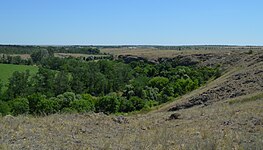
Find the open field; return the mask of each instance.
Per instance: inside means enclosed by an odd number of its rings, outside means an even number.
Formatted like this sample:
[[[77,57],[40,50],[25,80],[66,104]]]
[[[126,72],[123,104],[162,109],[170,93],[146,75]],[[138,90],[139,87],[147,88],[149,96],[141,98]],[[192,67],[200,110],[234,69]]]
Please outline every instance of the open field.
[[[237,51],[241,52],[247,52],[250,50],[245,48],[243,49],[234,49],[236,48],[228,49],[224,49],[216,50],[218,49],[212,50],[201,50],[203,49],[197,50],[161,50],[153,48],[137,48],[133,49],[125,48],[105,48],[100,51],[103,53],[109,53],[117,56],[122,55],[131,55],[138,56],[150,59],[155,59],[167,57],[165,58],[172,58],[179,55],[183,55],[202,54],[210,54],[229,53]],[[257,48],[255,51],[259,51]]]
[[[214,51],[187,51],[183,52],[173,51],[165,51],[145,50],[139,51],[127,50],[128,52],[121,50],[116,52],[112,50],[116,55],[130,54],[134,54],[152,59],[173,55],[172,57],[185,57],[193,59],[199,62],[199,65],[206,66],[220,64],[224,70],[223,75],[215,80],[208,83],[202,87],[183,96],[172,102],[159,106],[148,112],[143,112],[121,116],[117,115],[108,115],[91,113],[89,114],[57,114],[43,117],[21,116],[16,117],[10,116],[0,117],[0,149],[137,149],[154,149],[158,150],[175,149],[201,149],[224,149],[228,150],[249,149],[263,149],[263,60],[263,51],[254,51],[249,55],[248,50]],[[173,118],[169,119],[171,115],[177,113],[179,118]]]
[[[18,71],[24,71],[29,70],[31,74],[35,74],[37,72],[38,68],[34,66],[19,65],[7,64],[0,64],[0,79],[4,82],[2,83],[6,84],[8,83],[8,79],[12,76],[13,72]]]
[[[78,58],[83,57],[87,58],[88,57],[93,57],[91,56],[96,57],[107,57],[110,55],[99,55],[85,54],[81,54],[67,53],[55,53],[54,56],[57,57],[63,58],[70,57]]]

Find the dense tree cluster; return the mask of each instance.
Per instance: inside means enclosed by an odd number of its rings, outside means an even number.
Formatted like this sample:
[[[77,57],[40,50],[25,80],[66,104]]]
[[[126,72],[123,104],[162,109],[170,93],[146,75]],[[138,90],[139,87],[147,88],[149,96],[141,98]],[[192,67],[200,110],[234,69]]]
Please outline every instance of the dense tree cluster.
[[[90,47],[77,47],[73,46],[57,47],[47,46],[49,47],[41,46],[43,47],[37,46],[26,46],[6,45],[0,45],[0,63],[7,64],[27,65],[40,64],[43,59],[48,58],[53,58],[55,53],[70,53],[87,54],[91,54],[91,56],[85,57],[83,57],[83,60],[88,61],[96,60],[101,59],[112,59],[112,55],[108,55],[102,56],[104,55],[98,55],[101,54],[99,49]],[[20,54],[30,54],[30,58],[22,58]]]
[[[168,61],[157,64],[152,64],[139,61],[135,61],[128,63],[121,61],[110,60],[86,61],[70,58],[65,59],[53,57],[52,51],[37,51],[32,58],[34,63],[39,64],[39,69],[36,75],[30,76],[29,72],[14,72],[13,76],[9,78],[9,83],[5,92],[1,89],[0,113],[5,114],[11,113],[15,115],[22,114],[51,114],[61,112],[87,112],[92,111],[108,113],[129,112],[146,109],[171,100],[176,97],[184,94],[195,89],[204,84],[210,79],[220,76],[219,69],[215,68],[191,66],[177,66],[172,61]]]
[[[97,48],[90,47],[86,46],[30,46],[12,45],[0,45],[0,54],[31,54],[37,51],[45,50],[52,51],[56,53],[71,53],[88,54],[100,54],[100,50]]]
[[[0,54],[0,63],[6,64],[10,64],[25,65],[31,65],[33,64],[32,59],[22,59],[21,56],[12,56],[4,54]]]

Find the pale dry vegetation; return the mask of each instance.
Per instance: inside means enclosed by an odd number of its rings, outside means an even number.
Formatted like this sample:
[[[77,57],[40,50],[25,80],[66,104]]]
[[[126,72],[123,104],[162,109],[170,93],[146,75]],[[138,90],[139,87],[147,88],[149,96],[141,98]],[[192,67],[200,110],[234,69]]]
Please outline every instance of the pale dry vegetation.
[[[23,116],[14,117],[10,116],[0,117],[0,149],[122,149],[154,149],[158,150],[175,149],[180,149],[184,150],[193,149],[212,149],[236,150],[243,149],[263,149],[263,83],[262,85],[263,77],[263,53],[259,51],[249,54],[242,52],[232,52],[217,53],[209,51],[201,58],[201,65],[210,65],[219,63],[226,69],[223,76],[192,92],[179,98],[175,101],[160,106],[149,112],[128,114],[123,116],[98,114],[91,113],[87,114],[57,114],[43,117]],[[120,55],[134,53],[139,55],[152,57],[177,55],[180,52],[174,51],[170,53],[163,51],[159,53],[154,50],[146,50],[138,51],[124,50],[117,51],[113,50],[113,53]],[[206,96],[208,100],[203,103],[199,103],[187,109],[179,109],[176,111],[166,111],[178,105],[194,101],[196,98]],[[178,112],[179,119],[169,119],[170,115]],[[208,60],[202,60],[202,58],[206,58]],[[187,55],[196,55],[188,53]]]
[[[262,149],[263,141],[263,111],[262,98],[245,103],[238,103],[230,105],[227,101],[215,103],[206,107],[202,106],[178,111],[181,116],[176,120],[167,120],[173,112],[152,112],[145,114],[140,114],[124,117],[128,122],[117,122],[114,116],[108,116],[101,114],[83,114],[59,115],[59,114],[43,117],[36,118],[28,116],[21,116],[17,117],[7,116],[0,119],[0,140],[1,148],[14,149]]]

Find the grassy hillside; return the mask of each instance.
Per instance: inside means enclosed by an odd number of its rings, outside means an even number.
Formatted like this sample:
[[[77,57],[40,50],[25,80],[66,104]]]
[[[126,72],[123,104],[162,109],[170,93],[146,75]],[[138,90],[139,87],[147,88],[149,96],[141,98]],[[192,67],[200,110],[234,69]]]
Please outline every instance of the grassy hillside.
[[[4,84],[8,83],[8,79],[12,76],[13,72],[18,71],[24,71],[29,70],[31,74],[35,74],[37,72],[38,68],[34,66],[19,65],[7,64],[0,64],[0,78],[4,83]]]
[[[0,117],[0,137],[0,149],[69,149],[152,149],[160,150],[173,149],[178,150],[199,149],[263,149],[263,72],[263,51],[254,52],[250,55],[243,52],[235,51],[214,54],[209,51],[205,54],[191,54],[192,58],[197,58],[202,61],[200,65],[207,65],[220,64],[226,68],[224,75],[202,87],[183,96],[174,101],[161,106],[160,108],[146,113],[139,113],[126,116],[106,115],[101,113],[97,114],[56,114],[42,117],[20,116],[16,117],[10,116]],[[174,111],[166,111],[172,108],[177,107],[181,108]],[[180,116],[177,118],[171,118],[171,114]]]

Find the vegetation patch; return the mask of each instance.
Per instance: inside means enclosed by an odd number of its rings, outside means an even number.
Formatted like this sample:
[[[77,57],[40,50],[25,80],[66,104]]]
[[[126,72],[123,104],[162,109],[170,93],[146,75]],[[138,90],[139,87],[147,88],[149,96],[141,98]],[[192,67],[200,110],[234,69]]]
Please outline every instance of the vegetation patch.
[[[63,58],[55,57],[53,52],[58,50],[50,48],[34,51],[31,55],[31,63],[39,67],[27,66],[16,66],[19,68],[36,68],[32,72],[23,70],[13,70],[9,76],[6,86],[7,90],[0,92],[3,106],[7,104],[10,108],[10,114],[16,115],[23,114],[46,115],[63,112],[76,112],[83,113],[92,111],[99,112],[103,112],[107,114],[114,113],[125,113],[143,110],[148,110],[152,107],[165,103],[198,88],[209,80],[219,76],[220,72],[218,67],[201,67],[196,65],[196,63],[180,63],[185,60],[169,59],[165,59],[157,63],[150,62],[131,58],[128,62],[121,58],[116,60],[102,58],[96,61],[88,59],[74,58],[73,57]],[[4,58],[2,60],[10,63],[14,62]],[[75,49],[77,53],[81,49]],[[6,111],[1,114],[8,114]],[[90,49],[95,53],[95,49]]]

